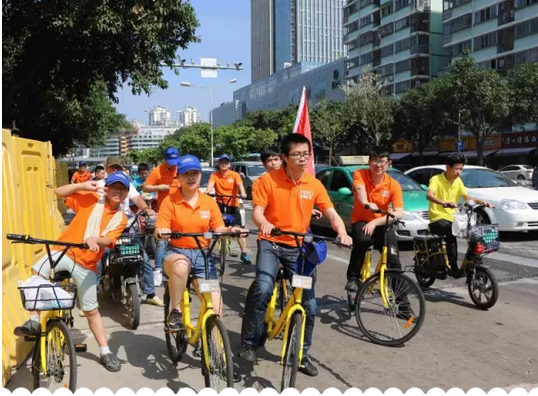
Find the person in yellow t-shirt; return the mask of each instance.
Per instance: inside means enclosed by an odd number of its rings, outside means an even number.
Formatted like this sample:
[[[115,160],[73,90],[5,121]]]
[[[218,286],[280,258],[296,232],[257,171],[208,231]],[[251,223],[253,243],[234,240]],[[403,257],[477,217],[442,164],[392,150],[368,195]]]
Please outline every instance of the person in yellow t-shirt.
[[[427,192],[427,198],[430,202],[429,205],[430,231],[437,235],[444,236],[446,241],[448,258],[452,270],[451,276],[456,277],[460,277],[457,261],[457,242],[456,238],[452,233],[452,224],[459,199],[463,197],[466,201],[473,200],[477,203],[484,204],[488,207],[493,207],[490,203],[475,198],[471,198],[468,193],[460,176],[464,168],[466,161],[466,157],[461,153],[454,153],[447,156],[446,167],[446,171],[431,178]]]

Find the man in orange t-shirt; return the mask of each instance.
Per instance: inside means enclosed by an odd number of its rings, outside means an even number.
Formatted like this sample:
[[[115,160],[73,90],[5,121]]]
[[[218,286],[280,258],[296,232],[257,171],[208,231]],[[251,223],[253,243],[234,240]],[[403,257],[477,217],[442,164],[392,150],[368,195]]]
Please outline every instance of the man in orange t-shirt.
[[[60,260],[54,271],[69,271],[77,287],[77,295],[92,332],[100,348],[100,361],[108,371],[116,372],[120,370],[121,364],[108,347],[106,331],[98,309],[97,290],[96,280],[97,276],[97,264],[103,255],[105,248],[112,248],[127,224],[127,219],[120,206],[121,202],[127,197],[129,186],[129,178],[121,172],[111,174],[107,179],[105,187],[100,187],[96,181],[90,181],[62,186],[56,189],[56,194],[65,199],[65,204],[75,211],[76,215],[57,241],[76,243],[86,243],[90,249],[71,248]],[[19,336],[34,335],[38,333],[39,325],[39,312],[31,311],[29,320],[15,329],[15,334]],[[48,280],[51,264],[47,254],[33,266],[33,274],[42,276]],[[56,260],[62,255],[63,247],[52,247],[52,259]],[[89,222],[92,216],[101,216],[98,224]],[[102,199],[96,192],[103,192],[107,194]]]
[[[359,288],[360,272],[368,248],[373,242],[375,248],[380,250],[384,243],[386,216],[374,213],[372,210],[380,209],[384,211],[391,211],[398,218],[403,218],[403,204],[402,189],[399,183],[389,176],[386,172],[390,165],[389,152],[372,152],[369,157],[369,168],[354,171],[353,186],[355,198],[352,216],[353,248],[347,272],[347,281],[345,289],[351,292],[357,292]],[[388,246],[388,268],[401,268],[398,250],[397,232],[393,229],[388,232],[387,238]],[[367,204],[371,209],[366,209]]]
[[[84,162],[80,162],[79,165],[79,169],[72,174],[71,183],[74,184],[79,183],[83,183],[92,179],[92,177],[91,172],[87,170],[87,164]]]
[[[316,204],[328,219],[343,244],[351,245],[352,241],[347,234],[345,224],[335,210],[326,190],[316,178],[305,172],[312,152],[311,142],[304,136],[294,133],[284,138],[282,142],[282,158],[285,164],[282,168],[267,173],[262,176],[255,190],[253,200],[253,220],[260,230],[258,249],[256,277],[250,297],[246,302],[242,326],[240,357],[247,362],[256,362],[256,349],[263,345],[264,321],[267,306],[270,301],[280,264],[294,272],[299,252],[293,237],[286,235],[276,237],[270,234],[275,227],[285,231],[306,233],[309,228],[313,208]],[[308,376],[316,376],[319,372],[307,355],[312,343],[314,325],[317,308],[314,283],[312,289],[304,290],[302,304],[306,313],[303,355],[299,370]]]
[[[209,179],[206,191],[210,194],[215,190],[215,195],[232,196],[237,196],[239,192],[242,199],[246,199],[247,196],[244,187],[241,177],[238,173],[231,170],[231,159],[227,154],[223,154],[219,158],[217,166],[218,170],[211,175]],[[239,198],[217,197],[216,199],[220,209],[223,214],[228,214],[234,217],[236,225],[243,226],[240,211]],[[241,261],[248,265],[252,264],[246,249],[246,238],[239,238],[238,241],[241,251]]]
[[[180,159],[178,148],[170,147],[164,151],[164,162],[153,170],[147,178],[143,187],[143,192],[150,193],[157,193],[157,210],[159,210],[161,204],[166,197],[173,194],[177,191],[179,185],[178,181],[177,166]],[[156,244],[155,258],[154,279],[155,286],[160,286],[162,283],[162,271],[164,256],[167,245],[167,240],[158,240]]]

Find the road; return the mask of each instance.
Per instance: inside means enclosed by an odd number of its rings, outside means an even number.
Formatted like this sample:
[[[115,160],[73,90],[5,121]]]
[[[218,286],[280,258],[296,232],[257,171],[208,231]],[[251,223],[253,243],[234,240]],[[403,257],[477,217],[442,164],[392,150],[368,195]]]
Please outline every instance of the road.
[[[423,327],[417,336],[401,348],[388,348],[372,344],[363,337],[346,308],[344,286],[349,251],[330,246],[328,259],[319,269],[317,288],[319,311],[311,355],[321,373],[313,379],[298,373],[297,386],[299,391],[312,386],[322,391],[331,386],[343,391],[353,386],[364,390],[374,387],[384,391],[392,386],[404,390],[415,386],[425,391],[433,387],[448,389],[458,387],[466,391],[474,386],[488,391],[496,386],[508,390],[518,385],[529,390],[538,386],[538,245],[531,235],[503,236],[502,250],[485,260],[500,281],[500,297],[495,307],[485,312],[476,309],[470,300],[463,280],[437,281],[426,294],[427,314]],[[175,366],[168,360],[163,330],[163,310],[149,305],[142,305],[142,324],[135,332],[124,327],[123,309],[101,295],[100,302],[112,350],[124,364],[120,373],[109,373],[98,363],[98,348],[84,318],[76,317],[75,341],[88,343],[88,352],[78,354],[78,387],[89,388],[92,392],[104,386],[115,392],[124,386],[136,390],[146,387],[156,390],[167,386],[175,392],[186,387],[199,391],[203,386],[199,359],[193,357],[191,347],[183,360]],[[254,266],[245,266],[233,257],[222,286],[225,306],[224,319],[235,351],[239,348],[241,319],[247,289],[254,278]],[[253,387],[258,390],[268,387],[279,388],[281,371],[277,362],[281,343],[277,340],[268,343],[264,349],[258,351],[258,364],[246,365],[238,357],[233,361],[238,364],[243,378],[235,389]],[[6,388],[30,387],[29,359],[13,376]],[[411,265],[412,252],[404,245],[400,256],[404,265]],[[250,236],[248,243],[253,259],[255,255],[255,240]]]

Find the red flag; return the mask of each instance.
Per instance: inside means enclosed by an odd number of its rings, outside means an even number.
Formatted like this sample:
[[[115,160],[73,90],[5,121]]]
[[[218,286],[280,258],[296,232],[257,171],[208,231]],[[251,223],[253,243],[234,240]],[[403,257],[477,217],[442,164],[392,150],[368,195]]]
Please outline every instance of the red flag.
[[[294,128],[293,133],[297,133],[305,136],[310,142],[313,149],[313,146],[309,116],[308,109],[306,88],[304,86],[303,89],[301,99],[299,106]],[[313,150],[312,148],[312,152],[309,160],[308,165],[306,170],[310,175],[315,176],[314,160]]]

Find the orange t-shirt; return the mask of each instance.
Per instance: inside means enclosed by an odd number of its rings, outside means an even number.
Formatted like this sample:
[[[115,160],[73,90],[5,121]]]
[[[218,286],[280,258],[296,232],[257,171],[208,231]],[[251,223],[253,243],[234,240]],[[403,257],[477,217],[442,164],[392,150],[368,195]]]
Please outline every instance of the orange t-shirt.
[[[306,233],[310,225],[312,211],[315,205],[323,211],[334,207],[324,186],[315,177],[305,173],[300,181],[294,182],[287,176],[284,167],[279,170],[268,172],[257,180],[260,180],[253,192],[253,205],[265,208],[264,215],[267,220],[276,227],[284,231]],[[284,235],[277,237],[260,235],[259,238],[296,247],[295,241],[292,236]]]
[[[243,183],[240,174],[234,171],[229,170],[223,175],[218,171],[213,173],[210,177],[209,182],[213,182],[215,185],[215,191],[216,195],[238,195],[239,185]],[[238,198],[217,198],[217,202],[224,204],[231,207],[240,207]]]
[[[202,233],[225,226],[222,215],[217,204],[214,199],[200,192],[198,194],[198,200],[194,208],[189,205],[184,199],[179,188],[174,194],[171,194],[164,199],[157,216],[156,228],[167,228],[173,231],[187,233]],[[177,248],[198,249],[198,245],[193,237],[185,237],[178,239],[170,239],[170,243]],[[209,241],[199,237],[199,240],[204,248],[209,247]]]
[[[179,185],[177,174],[177,167],[175,167],[171,170],[169,170],[167,164],[163,163],[152,171],[148,177],[145,183],[147,186],[166,185],[170,186],[170,191],[161,191],[157,192],[157,207],[159,208],[164,198],[176,192]]]
[[[92,177],[91,172],[87,171],[86,171],[83,173],[81,173],[78,169],[72,176],[71,181],[73,181],[76,183],[83,183],[92,179]]]
[[[68,227],[57,241],[76,243],[83,243],[84,236],[89,218],[94,208],[100,197],[96,194],[92,193],[82,193],[76,192],[65,199],[66,205],[75,211],[76,215],[71,222]],[[87,249],[70,248],[66,253],[74,262],[97,273],[97,264],[104,254],[105,248],[102,246],[98,252],[93,252]],[[113,241],[109,247],[113,247],[117,239],[123,232],[127,224],[127,218],[123,214],[122,221],[119,226],[105,235]],[[100,226],[100,232],[101,234],[109,222],[115,214],[117,210],[121,210],[121,205],[115,210],[111,209],[106,203]],[[50,249],[57,250],[64,250],[63,246],[55,246]]]
[[[399,183],[387,174],[385,174],[383,181],[376,186],[371,179],[370,174],[370,169],[361,169],[355,171],[353,177],[353,188],[359,185],[366,185],[366,192],[368,201],[376,204],[382,211],[389,211],[389,204],[391,204],[393,210],[397,208],[403,208],[403,202],[402,189]],[[352,214],[352,223],[359,221],[367,222],[383,216],[382,214],[376,214],[369,210],[365,209],[363,205],[359,203],[356,194]]]

